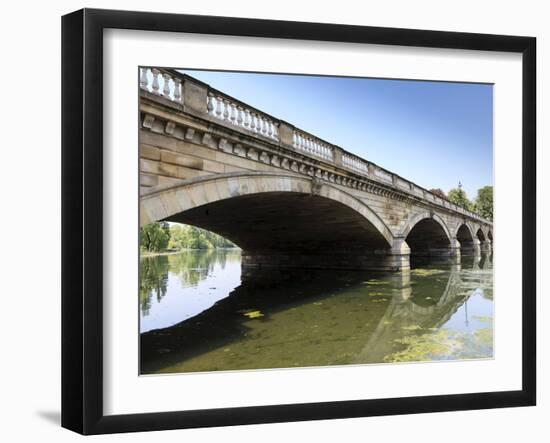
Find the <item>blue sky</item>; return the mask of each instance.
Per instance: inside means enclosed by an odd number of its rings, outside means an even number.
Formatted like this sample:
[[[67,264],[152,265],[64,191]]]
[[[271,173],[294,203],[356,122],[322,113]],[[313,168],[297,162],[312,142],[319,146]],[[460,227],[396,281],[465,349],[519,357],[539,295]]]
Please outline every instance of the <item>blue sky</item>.
[[[474,198],[479,188],[492,184],[493,171],[492,158],[493,135],[492,130],[493,89],[492,85],[418,81],[267,74],[216,72],[186,70],[185,72],[232,96],[394,172],[426,188],[440,188],[447,192],[461,182],[470,199]]]

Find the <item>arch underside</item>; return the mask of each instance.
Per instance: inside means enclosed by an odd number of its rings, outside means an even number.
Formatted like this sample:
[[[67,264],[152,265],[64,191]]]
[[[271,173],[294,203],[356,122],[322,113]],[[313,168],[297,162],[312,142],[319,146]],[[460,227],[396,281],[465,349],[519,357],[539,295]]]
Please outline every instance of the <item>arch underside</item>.
[[[391,232],[374,212],[358,199],[336,188],[301,177],[251,174],[210,179],[204,178],[145,198],[141,208],[147,222],[162,220],[193,225],[214,232],[227,238],[243,249],[243,266],[272,267],[393,270],[402,269],[399,259],[394,260],[390,251],[393,240]]]
[[[481,228],[479,228],[476,232],[476,236],[481,243],[486,242],[486,238],[485,234]]]
[[[459,226],[457,230],[456,237],[460,245],[461,255],[471,255],[479,252],[479,241],[476,246],[477,236],[473,233],[471,228],[466,224],[464,223]]]
[[[407,228],[408,232],[405,239],[411,251],[411,256],[424,257],[447,257],[452,255],[451,244],[451,240],[448,233],[448,229],[442,221],[430,215],[424,218],[416,217]]]
[[[244,260],[266,265],[278,261],[283,264],[309,267],[307,262],[316,263],[315,267],[323,267],[321,261],[326,260],[328,268],[331,263],[335,266],[340,258],[343,262],[338,267],[345,267],[344,260],[349,260],[350,256],[364,257],[389,248],[387,241],[368,220],[352,209],[340,203],[321,196],[288,192],[269,192],[235,197],[207,204],[169,217],[168,221],[193,225],[209,230],[229,239],[243,249]]]

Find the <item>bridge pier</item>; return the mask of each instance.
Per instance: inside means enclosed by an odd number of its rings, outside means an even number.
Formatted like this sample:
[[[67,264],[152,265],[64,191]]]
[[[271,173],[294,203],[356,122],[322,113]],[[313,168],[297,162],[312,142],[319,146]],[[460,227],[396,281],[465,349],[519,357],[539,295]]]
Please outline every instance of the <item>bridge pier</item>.
[[[421,249],[417,250],[413,250],[412,255],[419,257],[423,257],[447,259],[453,259],[457,258],[460,259],[461,253],[461,246],[459,241],[455,239],[451,239],[449,244],[445,246],[426,246]]]
[[[315,269],[381,271],[403,271],[411,269],[409,259],[410,249],[404,240],[399,239],[394,242],[391,248],[371,251],[336,251],[332,250],[328,252],[276,251],[242,251],[242,262],[243,270],[248,271],[255,268],[262,269]]]
[[[460,249],[462,255],[477,256],[481,254],[480,240],[476,238],[475,238],[470,241],[466,242],[462,241]]]

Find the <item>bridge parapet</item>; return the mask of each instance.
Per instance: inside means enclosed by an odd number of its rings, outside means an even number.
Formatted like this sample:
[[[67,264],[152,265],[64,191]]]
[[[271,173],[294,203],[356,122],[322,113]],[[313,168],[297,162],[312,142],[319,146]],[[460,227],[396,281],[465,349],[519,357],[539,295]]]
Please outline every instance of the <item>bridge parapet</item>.
[[[249,159],[351,188],[376,193],[398,199],[419,201],[457,213],[463,216],[486,224],[490,223],[471,211],[466,210],[438,196],[410,181],[375,164],[256,108],[224,93],[188,75],[169,69],[142,67],[140,71],[140,89],[143,96],[161,105],[239,133],[275,149],[258,150],[258,146],[246,147],[239,140],[232,141],[221,135],[215,140],[211,134],[204,134],[201,139],[202,144]],[[167,121],[157,128],[151,123],[156,117],[144,115],[142,126],[155,132],[175,133],[176,123]],[[187,128],[181,138],[193,139],[195,130]]]

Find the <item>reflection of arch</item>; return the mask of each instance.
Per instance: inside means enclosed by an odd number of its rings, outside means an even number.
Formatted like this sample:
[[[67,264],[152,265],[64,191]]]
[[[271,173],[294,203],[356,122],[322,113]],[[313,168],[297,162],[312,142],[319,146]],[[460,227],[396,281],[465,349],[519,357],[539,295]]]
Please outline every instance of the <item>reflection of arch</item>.
[[[487,237],[491,243],[492,241],[493,243],[493,236],[492,231],[490,228],[487,232]]]
[[[308,226],[295,226],[305,236],[313,236],[319,228],[329,223],[339,223],[338,215],[343,215],[342,220],[350,220],[350,231],[332,229],[333,233],[351,241],[353,227],[357,233],[361,227],[363,238],[372,240],[376,247],[388,247],[392,245],[393,235],[383,221],[364,203],[346,192],[325,183],[321,183],[306,177],[292,174],[261,172],[243,172],[200,177],[184,181],[174,187],[165,189],[143,197],[140,202],[140,225],[162,220],[170,220],[197,225],[221,234],[234,233],[236,238],[242,239],[253,234],[260,229],[265,229],[268,238],[276,229],[281,218],[297,217],[304,221],[309,214]],[[231,226],[227,220],[214,220],[213,210],[226,211],[232,206],[231,216],[239,216],[246,221],[247,211],[256,211],[256,216],[261,206],[265,206],[266,219],[248,227],[248,231],[243,227],[240,232],[233,232],[240,227]],[[284,209],[287,202],[292,209]],[[268,205],[274,201],[275,209]],[[230,234],[225,236],[233,241]],[[317,207],[318,213],[312,212]]]
[[[372,361],[370,362],[382,361],[384,357],[394,352],[393,346],[397,338],[403,338],[402,331],[412,328],[430,329],[439,327],[448,321],[472,294],[471,290],[466,291],[459,271],[456,269],[452,269],[441,296],[435,302],[428,306],[422,306],[414,301],[414,291],[418,287],[414,286],[411,293],[409,284],[394,292],[394,296],[383,315],[377,323],[376,328],[360,353],[356,357],[357,362]]]

